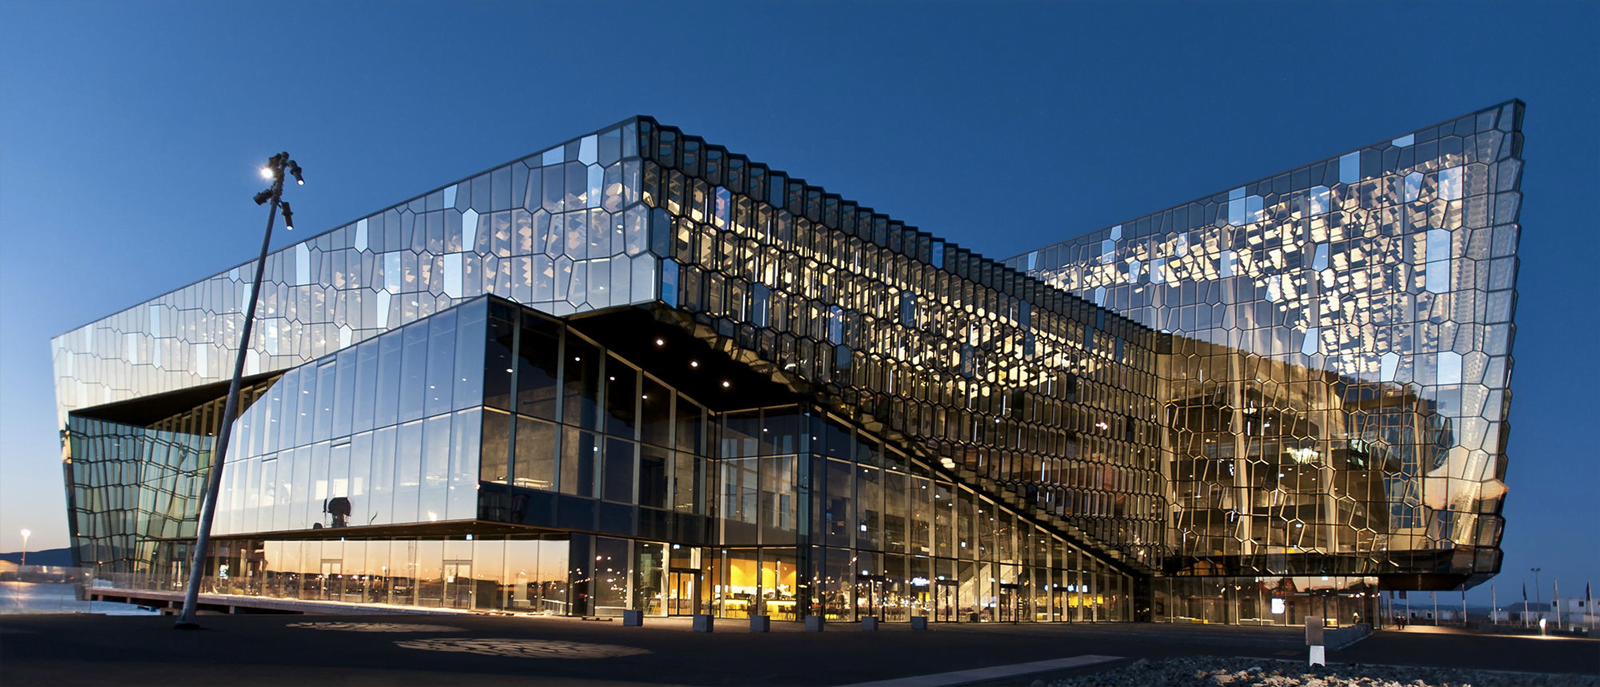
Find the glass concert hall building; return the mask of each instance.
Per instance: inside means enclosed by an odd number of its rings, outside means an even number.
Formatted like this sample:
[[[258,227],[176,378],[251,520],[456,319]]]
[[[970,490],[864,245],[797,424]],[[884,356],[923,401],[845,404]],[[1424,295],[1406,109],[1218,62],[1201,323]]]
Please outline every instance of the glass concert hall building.
[[[387,208],[271,254],[246,363],[243,403],[223,472],[205,591],[219,594],[563,615],[682,614],[939,622],[1164,621],[1293,624],[1319,614],[1347,624],[1377,617],[1385,591],[1458,589],[1499,572],[1517,257],[1522,103],[1513,101],[1018,256],[997,262],[647,117],[636,117]],[[171,589],[183,584],[254,265],[249,262],[56,337],[53,345],[73,555],[117,586]]]

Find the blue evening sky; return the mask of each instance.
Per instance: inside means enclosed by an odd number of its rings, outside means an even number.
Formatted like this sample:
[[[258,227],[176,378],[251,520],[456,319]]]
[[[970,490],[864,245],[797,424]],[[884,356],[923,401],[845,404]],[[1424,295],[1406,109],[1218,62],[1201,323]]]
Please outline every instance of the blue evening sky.
[[[279,246],[633,114],[648,114],[978,251],[1003,258],[1516,97],[1527,102],[1521,275],[1501,602],[1514,600],[1530,566],[1543,567],[1544,598],[1556,577],[1569,597],[1600,571],[1596,417],[1596,193],[1600,188],[1600,3],[866,3],[269,3],[23,2],[0,2],[0,551],[20,548],[19,529],[32,528],[34,550],[67,545],[48,338],[253,257],[265,218],[249,197],[263,185],[255,170],[270,154],[287,149],[305,166],[308,185],[290,190],[301,230],[277,236]],[[1487,602],[1488,584],[1471,595]]]

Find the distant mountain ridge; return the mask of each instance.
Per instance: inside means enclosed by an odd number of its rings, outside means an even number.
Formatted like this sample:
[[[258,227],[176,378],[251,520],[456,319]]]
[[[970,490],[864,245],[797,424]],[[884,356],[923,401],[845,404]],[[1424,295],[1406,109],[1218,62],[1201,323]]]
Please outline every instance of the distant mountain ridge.
[[[27,551],[27,562],[30,567],[34,565],[68,567],[72,565],[72,560],[69,548],[64,547],[55,549],[33,550]],[[22,552],[16,552],[0,553],[0,560],[20,564],[22,557]]]

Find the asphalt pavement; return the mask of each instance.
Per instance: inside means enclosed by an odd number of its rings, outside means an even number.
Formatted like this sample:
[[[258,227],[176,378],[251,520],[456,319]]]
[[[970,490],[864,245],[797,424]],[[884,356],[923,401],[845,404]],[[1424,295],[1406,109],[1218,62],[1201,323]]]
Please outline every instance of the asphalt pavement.
[[[120,617],[80,614],[0,616],[0,684],[9,685],[528,685],[845,685],[975,670],[1087,657],[1073,672],[1101,670],[1138,658],[1209,655],[1296,659],[1306,656],[1302,635],[1293,629],[1149,624],[1077,625],[937,625],[925,632],[894,624],[872,633],[853,625],[832,624],[822,633],[805,633],[795,624],[773,622],[773,633],[750,633],[745,622],[720,620],[715,633],[694,633],[685,619],[646,619],[644,627],[624,627],[621,623],[538,617],[381,615],[365,616],[258,615],[205,615],[200,630],[175,630],[170,617]],[[1423,632],[1379,632],[1346,650],[1329,653],[1330,662],[1375,664],[1453,666],[1496,670],[1600,674],[1600,641]],[[1029,684],[1035,675],[966,680],[968,684]]]

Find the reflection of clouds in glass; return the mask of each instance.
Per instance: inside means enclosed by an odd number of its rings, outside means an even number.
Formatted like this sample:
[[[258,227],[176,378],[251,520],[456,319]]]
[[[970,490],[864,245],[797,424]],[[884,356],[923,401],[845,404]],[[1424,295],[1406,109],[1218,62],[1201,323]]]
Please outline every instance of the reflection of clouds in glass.
[[[1360,152],[1358,151],[1341,156],[1338,163],[1339,171],[1339,183],[1350,184],[1357,182],[1360,178]]]
[[[1260,222],[1264,217],[1263,197],[1258,195],[1245,195],[1245,188],[1241,187],[1230,192],[1230,198],[1228,204],[1228,223],[1233,226],[1240,226],[1246,224]]]
[[[1319,351],[1319,329],[1316,327],[1312,327],[1306,333],[1302,343],[1301,351],[1303,355],[1316,355]]]
[[[1435,293],[1444,293],[1451,290],[1450,278],[1452,251],[1451,243],[1452,237],[1450,231],[1445,229],[1431,229],[1426,232],[1425,258],[1427,263],[1425,267],[1425,290]]]
[[[1395,380],[1395,376],[1398,369],[1399,357],[1396,353],[1390,352],[1382,355],[1380,361],[1380,381],[1391,382]]]
[[[1462,168],[1456,167],[1439,171],[1439,198],[1443,200],[1460,200],[1462,193]]]
[[[1441,385],[1451,385],[1460,384],[1462,380],[1462,358],[1461,354],[1451,351],[1440,352],[1437,373],[1438,378],[1437,383]]]
[[[1326,214],[1329,210],[1330,196],[1328,187],[1319,185],[1314,187],[1309,191],[1310,209],[1310,215],[1315,216]]]

